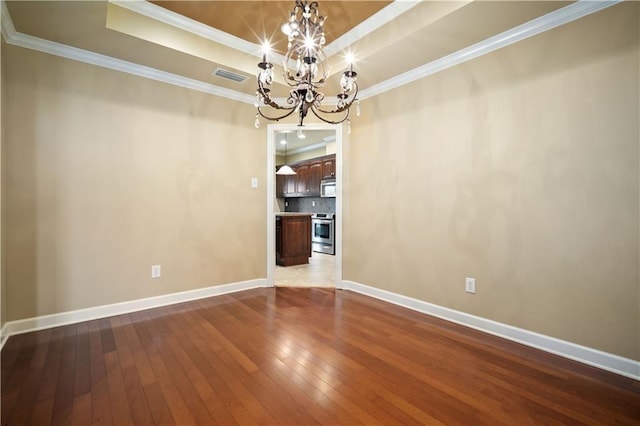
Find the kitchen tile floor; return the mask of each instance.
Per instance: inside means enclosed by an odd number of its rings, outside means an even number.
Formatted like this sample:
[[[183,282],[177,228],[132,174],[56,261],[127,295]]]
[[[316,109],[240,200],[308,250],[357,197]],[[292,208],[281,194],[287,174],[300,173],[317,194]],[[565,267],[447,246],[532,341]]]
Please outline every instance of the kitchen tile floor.
[[[286,267],[276,266],[274,282],[275,286],[284,287],[335,287],[335,256],[313,252],[308,264]]]

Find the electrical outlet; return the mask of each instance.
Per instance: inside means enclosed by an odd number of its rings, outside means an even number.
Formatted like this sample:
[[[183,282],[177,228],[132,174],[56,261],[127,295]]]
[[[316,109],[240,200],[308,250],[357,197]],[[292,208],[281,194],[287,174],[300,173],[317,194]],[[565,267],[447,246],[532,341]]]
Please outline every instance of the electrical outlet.
[[[161,266],[159,265],[152,265],[151,270],[151,277],[154,278],[160,278],[161,274]]]
[[[258,188],[258,179],[257,177],[253,177],[252,179],[251,177],[251,188]]]
[[[315,207],[315,201],[312,201],[312,206]]]
[[[475,278],[472,278],[466,277],[465,282],[465,290],[466,292],[475,294],[476,292]]]

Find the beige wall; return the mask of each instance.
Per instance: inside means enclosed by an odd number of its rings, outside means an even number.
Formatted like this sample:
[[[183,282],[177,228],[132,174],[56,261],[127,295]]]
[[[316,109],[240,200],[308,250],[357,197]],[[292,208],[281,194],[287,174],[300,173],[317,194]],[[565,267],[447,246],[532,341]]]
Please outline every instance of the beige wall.
[[[265,130],[254,130],[252,106],[69,60],[11,46],[4,49],[4,97],[9,108],[4,110],[7,175],[6,207],[7,219],[7,320],[13,320],[252,279],[266,277]],[[153,281],[150,277],[151,264],[162,264],[162,277]],[[251,189],[250,180],[254,175],[260,179],[260,189]]]
[[[345,150],[344,278],[638,360],[640,356],[639,211],[640,195],[638,105],[638,4],[623,4],[362,103],[363,116],[355,120]],[[6,286],[6,297],[2,294],[2,320],[12,320],[256,278],[265,277],[265,129],[253,129],[253,107],[156,82],[15,47],[3,47],[2,120],[6,131],[2,138],[2,204],[6,211]],[[477,278],[478,294],[464,294],[464,276]],[[161,263],[163,278],[150,280],[150,265]],[[251,176],[260,177],[260,189],[249,189]]]
[[[640,361],[639,216],[639,15],[637,2],[617,6],[424,79],[362,103],[363,116],[354,125],[347,162],[344,240],[344,278]],[[477,295],[464,292],[465,275],[477,278]]]

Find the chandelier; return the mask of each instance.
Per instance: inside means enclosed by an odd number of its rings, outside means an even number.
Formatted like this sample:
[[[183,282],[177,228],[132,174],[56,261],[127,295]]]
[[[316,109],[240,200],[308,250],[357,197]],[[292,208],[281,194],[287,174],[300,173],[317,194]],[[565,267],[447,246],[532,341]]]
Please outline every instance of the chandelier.
[[[310,111],[322,121],[331,124],[338,124],[346,121],[348,133],[350,129],[349,111],[352,105],[356,102],[356,115],[360,114],[359,108],[357,74],[353,69],[353,55],[347,55],[347,68],[342,74],[340,81],[340,92],[336,97],[335,109],[325,109],[322,104],[326,96],[318,90],[325,85],[330,71],[323,49],[325,43],[324,24],[327,17],[319,15],[317,1],[296,0],[287,22],[280,28],[288,37],[288,49],[283,61],[283,80],[291,88],[283,106],[272,97],[269,87],[273,81],[273,64],[268,61],[269,46],[268,42],[264,42],[262,61],[258,64],[256,100],[255,105],[257,109],[255,124],[256,129],[260,126],[260,117],[273,121],[278,121],[298,112],[299,126],[303,126],[304,119]]]

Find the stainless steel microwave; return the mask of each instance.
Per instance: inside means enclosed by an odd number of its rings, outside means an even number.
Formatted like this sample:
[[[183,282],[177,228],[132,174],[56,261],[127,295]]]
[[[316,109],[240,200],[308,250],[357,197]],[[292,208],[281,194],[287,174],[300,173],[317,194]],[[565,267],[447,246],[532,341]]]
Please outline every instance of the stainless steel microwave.
[[[335,179],[327,179],[329,180],[325,180],[321,181],[321,197],[336,197],[336,183]]]

